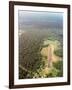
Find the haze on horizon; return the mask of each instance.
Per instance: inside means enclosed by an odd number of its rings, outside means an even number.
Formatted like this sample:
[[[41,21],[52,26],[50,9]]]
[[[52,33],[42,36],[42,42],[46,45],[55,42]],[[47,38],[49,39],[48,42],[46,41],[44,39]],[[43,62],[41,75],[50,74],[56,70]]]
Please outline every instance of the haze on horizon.
[[[27,11],[19,10],[18,15],[18,16],[19,29],[21,29],[23,30],[23,28],[27,28],[25,29],[29,28],[42,28],[46,29],[51,28],[57,28],[62,29],[63,27],[63,13],[54,12],[42,11]]]

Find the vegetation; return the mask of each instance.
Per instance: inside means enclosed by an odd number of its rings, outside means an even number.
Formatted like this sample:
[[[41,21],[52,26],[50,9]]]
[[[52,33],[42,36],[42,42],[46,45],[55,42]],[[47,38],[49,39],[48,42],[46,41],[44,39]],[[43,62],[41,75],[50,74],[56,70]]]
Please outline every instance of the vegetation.
[[[57,69],[53,67],[50,71],[46,76],[49,77],[57,77],[58,76],[58,72],[59,72]]]
[[[63,61],[61,61],[63,60],[59,61],[55,63],[53,63],[53,65],[59,72],[56,74],[61,77],[62,75],[63,77]]]
[[[47,57],[48,56],[44,56],[41,54],[41,50],[44,48],[49,46],[49,44],[51,44],[55,46],[55,49],[54,54],[57,56],[62,58],[63,56],[62,48],[61,50],[60,47],[62,47],[62,42],[60,42],[61,38],[62,37],[58,38],[57,38],[59,35],[55,33],[50,32],[52,31],[43,30],[45,31],[34,30],[36,31],[30,30],[32,31],[28,31],[19,36],[19,79],[30,78],[40,78],[55,77],[61,77],[63,74],[63,61],[61,60],[62,61],[58,60],[57,62],[53,62],[52,65],[52,67],[50,68],[47,67],[47,62],[48,64]],[[20,65],[23,67],[22,69],[20,66]]]
[[[58,49],[54,51],[55,54],[60,57],[63,57],[63,50],[62,49]]]

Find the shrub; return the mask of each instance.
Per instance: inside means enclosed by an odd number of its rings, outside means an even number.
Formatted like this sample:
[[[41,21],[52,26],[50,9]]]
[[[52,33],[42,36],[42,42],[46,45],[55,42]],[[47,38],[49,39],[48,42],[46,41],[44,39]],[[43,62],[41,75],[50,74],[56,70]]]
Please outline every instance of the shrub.
[[[59,70],[58,74],[57,75],[61,77],[62,75],[63,77],[63,61],[59,61],[55,63],[53,63],[53,66],[58,70]]]
[[[57,56],[62,57],[63,57],[63,50],[61,49],[57,49],[59,50],[55,50],[54,52]]]

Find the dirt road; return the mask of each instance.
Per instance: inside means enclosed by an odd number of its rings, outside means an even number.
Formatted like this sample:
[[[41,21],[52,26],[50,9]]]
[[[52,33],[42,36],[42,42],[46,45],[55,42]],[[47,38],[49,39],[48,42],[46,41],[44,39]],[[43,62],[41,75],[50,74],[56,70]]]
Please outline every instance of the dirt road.
[[[50,44],[48,47],[44,47],[41,52],[42,55],[47,57],[47,60],[49,60],[53,62],[56,62],[61,59],[60,57],[55,55],[54,53],[55,47],[54,49],[55,46]]]

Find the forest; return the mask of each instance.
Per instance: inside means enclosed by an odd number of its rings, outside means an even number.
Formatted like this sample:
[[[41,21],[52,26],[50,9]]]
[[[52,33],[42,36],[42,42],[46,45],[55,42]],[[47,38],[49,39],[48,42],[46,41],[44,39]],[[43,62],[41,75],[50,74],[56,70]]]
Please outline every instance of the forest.
[[[52,29],[48,29],[44,30],[46,29],[41,30],[43,29],[39,30],[37,29],[35,30],[31,29],[23,32],[23,30],[21,35],[19,35],[19,79],[32,78],[41,78],[56,77],[62,77],[63,75],[63,49],[62,45],[63,47],[62,37],[63,39],[62,32],[58,33],[60,32],[57,32],[57,29],[52,30],[53,28]],[[52,55],[50,57],[49,55],[48,57],[48,53],[50,54],[50,51]],[[51,58],[50,61],[49,59],[48,61],[49,57]],[[52,48],[51,49],[51,50],[48,49]]]

